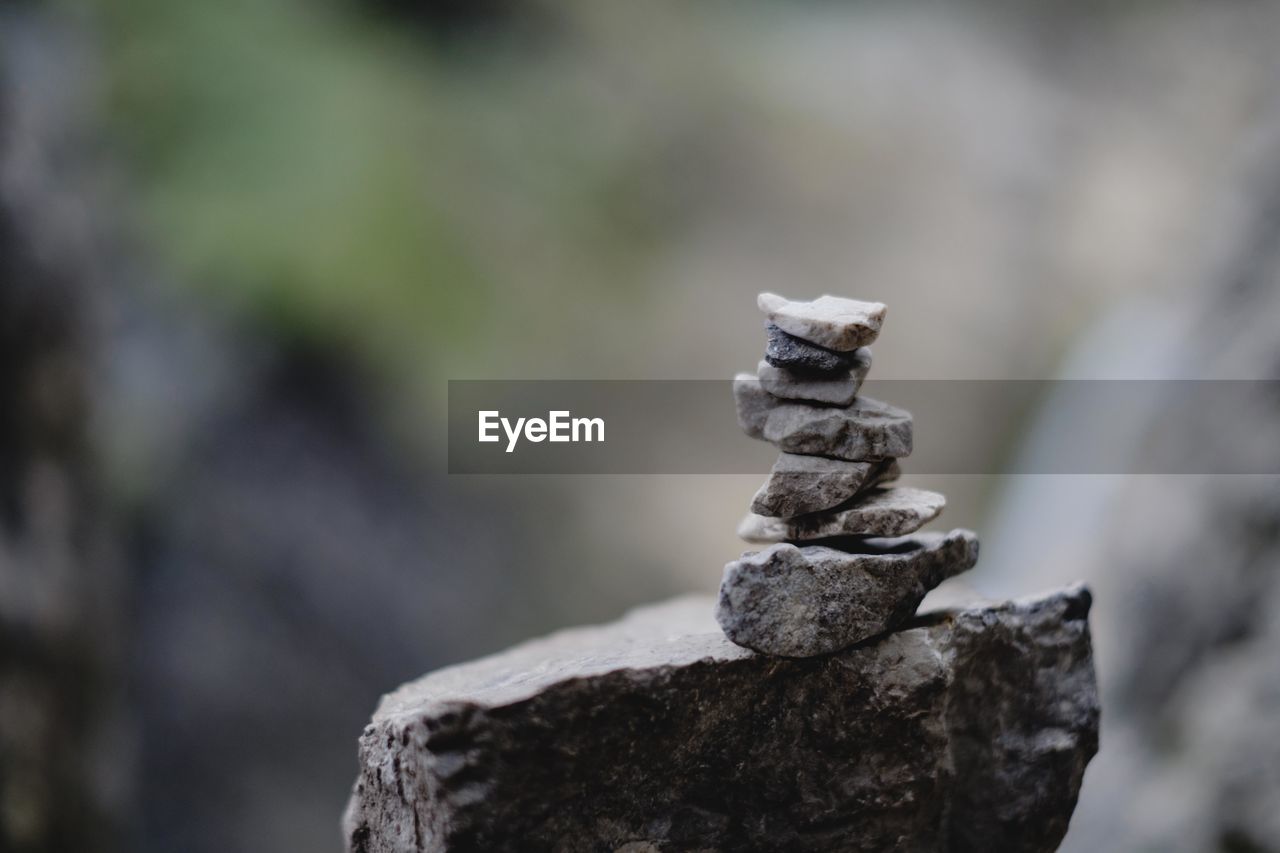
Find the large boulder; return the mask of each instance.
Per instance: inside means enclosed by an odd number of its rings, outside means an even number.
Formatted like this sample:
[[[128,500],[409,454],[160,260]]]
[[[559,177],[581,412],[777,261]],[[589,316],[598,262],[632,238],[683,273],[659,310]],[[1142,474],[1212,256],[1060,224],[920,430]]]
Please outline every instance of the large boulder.
[[[924,614],[904,629],[828,657],[795,661],[759,655],[728,642],[712,619],[713,601],[695,596],[638,611],[613,624],[565,631],[481,660],[435,672],[386,696],[360,740],[360,770],[343,825],[350,853],[434,850],[775,850],[1054,851],[1067,828],[1086,764],[1097,748],[1098,707],[1087,618],[1091,595],[1079,587],[1035,599]]]

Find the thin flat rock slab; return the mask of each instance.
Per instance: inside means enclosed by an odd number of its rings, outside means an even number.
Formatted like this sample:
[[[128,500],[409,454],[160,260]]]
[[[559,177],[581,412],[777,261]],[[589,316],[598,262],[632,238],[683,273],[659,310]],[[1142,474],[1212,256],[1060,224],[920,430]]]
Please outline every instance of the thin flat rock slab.
[[[868,345],[874,341],[880,332],[887,309],[883,303],[862,301],[826,295],[812,301],[792,301],[776,294],[765,292],[758,295],[757,304],[771,322],[789,334],[830,350],[847,351]]]
[[[772,517],[751,513],[744,518],[738,529],[738,535],[748,542],[761,543],[793,542],[843,536],[895,537],[913,533],[938,516],[946,504],[945,496],[937,492],[915,488],[896,487],[871,489],[832,509],[789,518]]]
[[[775,367],[762,359],[758,364],[757,375],[764,389],[775,397],[830,405],[847,406],[853,402],[871,366],[870,349],[861,349],[854,352],[859,357],[849,370],[829,376],[800,373],[784,368]]]
[[[769,323],[766,327],[768,337],[764,361],[770,365],[822,377],[838,376],[852,370],[860,361],[856,354],[857,350],[850,352],[839,352],[825,349],[788,334],[775,325]]]
[[[358,773],[343,824],[347,853],[562,850],[881,851],[886,850],[1035,853],[1053,852],[1066,831],[1086,766],[1098,747],[1098,697],[1091,656],[1087,591],[1077,588],[1032,599],[930,615],[902,630],[825,658],[800,661],[758,655],[728,642],[712,620],[713,600],[699,595],[647,608],[609,625],[560,632],[487,658],[437,671],[386,696],[359,741]]]
[[[739,424],[750,437],[766,440],[785,452],[829,457],[852,461],[875,461],[908,456],[912,448],[913,427],[911,413],[861,395],[849,407],[841,408],[817,406],[801,402],[780,400],[767,392],[754,375],[744,373],[735,377],[734,390]]]
[[[789,657],[813,657],[832,653],[901,625],[913,615],[927,592],[948,578],[970,569],[978,560],[978,540],[970,530],[956,530],[949,533],[924,533],[908,538],[859,540],[857,553],[818,545],[777,544],[758,552],[749,552],[725,566],[715,618],[731,641],[761,653]]]
[[[759,515],[788,518],[835,507],[870,487],[897,480],[902,472],[896,460],[888,459],[877,462],[857,462],[781,452],[767,480],[756,493],[751,504],[751,511]]]

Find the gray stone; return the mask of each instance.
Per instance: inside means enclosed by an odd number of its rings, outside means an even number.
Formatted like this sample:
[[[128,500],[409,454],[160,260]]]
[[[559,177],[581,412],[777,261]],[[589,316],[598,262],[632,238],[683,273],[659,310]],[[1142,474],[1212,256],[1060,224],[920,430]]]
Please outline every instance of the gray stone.
[[[871,344],[879,334],[887,308],[883,303],[862,301],[826,295],[810,302],[789,300],[776,294],[766,292],[759,294],[757,304],[770,321],[789,334],[831,350],[848,351]]]
[[[855,398],[871,366],[870,349],[855,350],[857,359],[849,370],[829,377],[798,372],[770,365],[766,359],[758,363],[757,376],[765,390],[775,397],[843,406],[849,405]]]
[[[825,456],[854,461],[870,461],[908,456],[912,448],[912,418],[908,412],[865,396],[858,397],[851,406],[844,408],[823,407],[799,402],[780,400],[767,392],[752,374],[739,374],[733,383],[739,424],[749,436],[771,442],[781,450],[792,453]]]
[[[801,661],[760,656],[727,642],[710,617],[711,599],[697,596],[638,611],[611,625],[560,632],[479,661],[438,671],[387,696],[360,739],[359,772],[344,822],[348,853],[407,853],[411,851],[510,850],[931,851],[1043,853],[1054,850],[1066,829],[1084,769],[1097,747],[1098,709],[1087,622],[1088,592],[1075,589],[1032,600],[930,615],[911,627],[826,658]]]
[[[772,517],[751,513],[744,518],[738,529],[739,536],[749,542],[766,543],[810,540],[840,536],[896,537],[915,532],[940,514],[946,503],[945,497],[940,493],[921,489],[897,487],[872,489],[856,496],[845,504],[832,509],[789,518]]]
[[[901,472],[896,460],[890,459],[874,462],[855,462],[781,452],[766,482],[756,493],[751,504],[751,511],[760,515],[788,518],[837,506],[868,487],[897,480]]]
[[[716,616],[728,639],[762,653],[792,657],[811,657],[834,652],[900,625],[912,616],[928,591],[943,581],[972,567],[977,560],[978,542],[973,532],[958,529],[948,534],[926,533],[903,539],[871,539],[840,541],[843,550],[819,545],[799,547],[785,543],[747,554],[725,565]]]
[[[855,352],[839,352],[823,348],[788,334],[773,324],[766,324],[767,340],[765,359],[770,365],[825,377],[840,374],[852,369],[856,363]]]

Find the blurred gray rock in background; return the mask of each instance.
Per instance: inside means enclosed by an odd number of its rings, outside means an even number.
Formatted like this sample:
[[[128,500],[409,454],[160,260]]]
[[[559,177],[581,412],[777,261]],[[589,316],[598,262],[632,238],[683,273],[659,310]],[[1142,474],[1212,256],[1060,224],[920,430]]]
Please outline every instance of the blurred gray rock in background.
[[[283,337],[178,294],[106,215],[113,201],[88,131],[95,105],[81,101],[93,73],[91,45],[46,9],[24,7],[0,12],[0,157],[0,638],[0,851],[128,850],[197,853],[337,849],[336,823],[348,792],[356,737],[381,692],[434,666],[484,653],[563,622],[584,605],[606,616],[649,580],[604,591],[578,582],[585,561],[530,531],[564,510],[556,495],[472,492],[396,449],[377,379],[360,373],[341,349]],[[555,584],[542,569],[550,545],[557,551]]]
[[[123,679],[123,623],[128,594],[104,518],[88,442],[90,323],[93,273],[83,214],[68,191],[65,164],[82,140],[73,87],[64,85],[83,70],[58,58],[65,50],[78,48],[58,31],[47,31],[7,9],[0,9],[0,312],[0,851],[111,850],[121,824],[131,767],[128,733],[118,712]]]
[[[1022,478],[1011,485],[988,542],[989,564],[978,585],[990,593],[1084,575],[1098,594],[1095,622],[1104,713],[1101,757],[1088,771],[1082,801],[1063,849],[1075,853],[1102,849],[1182,852],[1280,851],[1280,568],[1280,476],[1260,475]],[[1223,190],[1205,203],[1202,238],[1177,250],[1189,272],[1183,298],[1159,304],[1122,305],[1087,337],[1066,364],[1069,378],[1280,379],[1280,103],[1271,98],[1259,116],[1259,132],[1245,148],[1233,150]],[[1201,446],[1210,434],[1221,448],[1239,448],[1244,459],[1255,441],[1280,446],[1280,396],[1259,396],[1247,412],[1195,406],[1196,394],[1184,383],[1151,384],[1150,398],[1107,425],[1085,423],[1051,399],[1030,434],[1025,455],[1050,453],[1060,431],[1120,430],[1135,456]],[[1065,544],[1048,556],[1037,547],[1050,534]]]

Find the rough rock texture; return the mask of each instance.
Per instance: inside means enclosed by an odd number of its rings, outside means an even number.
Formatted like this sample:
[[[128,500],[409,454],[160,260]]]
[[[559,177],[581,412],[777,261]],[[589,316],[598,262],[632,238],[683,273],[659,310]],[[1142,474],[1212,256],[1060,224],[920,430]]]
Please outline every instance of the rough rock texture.
[[[344,823],[349,853],[461,850],[978,851],[1048,853],[1065,832],[1085,766],[1096,749],[1098,714],[1088,627],[1089,592],[1078,587],[1038,599],[925,616],[912,627],[824,659],[790,660],[759,656],[728,642],[710,619],[710,599],[694,596],[636,612],[611,625],[562,632],[472,663],[439,671],[386,696],[360,740],[360,769]]]
[[[889,459],[878,462],[855,462],[781,452],[764,485],[756,492],[751,504],[751,511],[760,515],[786,518],[826,509],[839,505],[865,489],[875,485],[894,481],[902,474],[896,460]]]
[[[932,532],[900,539],[827,540],[838,546],[777,544],[758,552],[749,552],[726,565],[715,617],[730,640],[759,652],[790,657],[809,657],[833,652],[902,624],[914,614],[927,592],[946,579],[971,568],[977,561],[978,540],[970,530],[955,530],[947,534]]]
[[[788,334],[773,324],[767,324],[767,338],[765,361],[772,366],[821,375],[841,374],[853,368],[858,362],[855,352],[840,352],[829,350]]]
[[[906,411],[867,397],[858,397],[849,408],[821,407],[803,403],[780,400],[764,390],[757,378],[750,374],[738,374],[734,383],[738,422],[750,437],[767,440],[785,452],[825,456],[854,461],[870,461],[908,456],[912,449],[913,428],[911,415]]]
[[[826,295],[810,302],[789,300],[776,294],[766,292],[759,295],[757,300],[758,306],[768,317],[771,322],[787,333],[828,349],[846,351],[868,345],[876,339],[885,317],[886,307],[883,303],[862,301]]]
[[[738,527],[739,536],[751,542],[777,542],[807,540],[844,535],[861,536],[893,537],[913,533],[940,514],[946,503],[945,496],[937,492],[913,488],[883,488],[868,491],[837,508],[792,518],[775,518],[752,513],[747,515]]]
[[[856,359],[848,371],[828,377],[796,372],[769,364],[767,360],[761,360],[758,365],[757,376],[765,390],[776,397],[842,406],[847,406],[854,400],[871,366],[872,361],[869,349],[860,349],[854,352]]]

